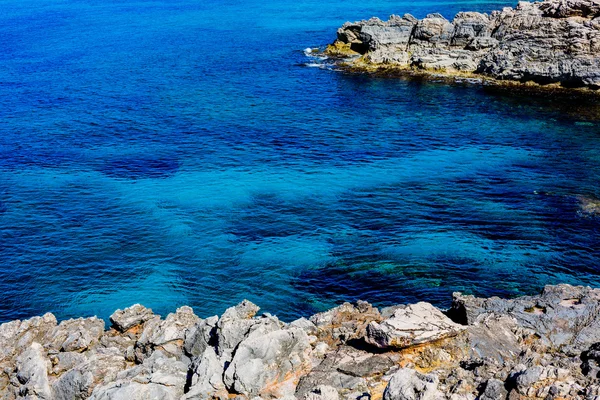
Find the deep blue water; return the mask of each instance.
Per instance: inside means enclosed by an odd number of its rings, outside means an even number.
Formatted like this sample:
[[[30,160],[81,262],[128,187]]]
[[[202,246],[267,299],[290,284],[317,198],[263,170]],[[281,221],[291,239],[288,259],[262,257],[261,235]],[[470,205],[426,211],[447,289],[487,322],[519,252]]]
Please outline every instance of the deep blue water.
[[[335,29],[345,21],[408,12],[420,17],[436,10],[451,18],[458,10],[489,11],[512,3],[487,1],[307,0],[286,1],[180,0],[2,0],[0,8],[0,322],[53,311],[60,318],[95,315],[105,318],[114,310],[140,302],[163,314],[189,303],[201,317],[217,313],[245,297],[286,319],[313,313],[347,300],[365,299],[380,306],[422,300],[446,307],[454,290],[486,296],[513,296],[537,292],[544,284],[562,282],[600,286],[600,220],[579,214],[575,195],[600,196],[600,114],[594,102],[498,93],[476,86],[371,78],[306,66],[320,61],[305,56],[303,48],[323,46],[335,38]]]

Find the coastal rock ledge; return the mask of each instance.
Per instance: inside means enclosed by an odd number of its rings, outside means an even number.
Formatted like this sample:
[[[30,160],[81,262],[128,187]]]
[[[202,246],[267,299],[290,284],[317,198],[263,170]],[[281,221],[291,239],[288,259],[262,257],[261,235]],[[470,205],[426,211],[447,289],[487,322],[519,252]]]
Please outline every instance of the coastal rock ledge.
[[[383,71],[429,74],[489,79],[496,82],[531,82],[544,85],[551,84],[572,87],[600,88],[600,2],[593,0],[547,0],[539,2],[519,2],[516,8],[507,8],[487,14],[475,12],[459,12],[451,22],[438,13],[429,14],[421,21],[409,14],[402,16],[392,15],[387,22],[376,18],[352,23],[346,22],[337,32],[337,40],[327,48],[326,53],[333,57],[345,59],[343,65],[352,70],[376,72]]]
[[[365,302],[346,303],[328,311],[287,323],[269,314],[257,315],[259,308],[248,300],[230,308],[220,317],[198,318],[190,307],[182,307],[164,319],[139,304],[113,313],[108,331],[103,321],[94,317],[58,322],[52,314],[0,325],[0,399],[93,399],[97,400],[192,399],[405,400],[600,399],[600,289],[559,285],[545,287],[540,295],[506,300],[494,297],[486,299],[455,293],[450,310],[442,311],[425,302],[378,309]]]

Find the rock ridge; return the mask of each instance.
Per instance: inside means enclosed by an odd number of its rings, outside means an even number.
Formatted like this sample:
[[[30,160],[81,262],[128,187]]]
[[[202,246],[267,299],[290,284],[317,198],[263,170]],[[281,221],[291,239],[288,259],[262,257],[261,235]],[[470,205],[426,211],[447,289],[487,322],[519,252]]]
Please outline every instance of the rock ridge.
[[[407,13],[402,16],[392,15],[387,22],[377,18],[344,24],[337,32],[337,40],[326,49],[326,54],[344,61],[340,64],[350,70],[371,72],[388,71],[431,74],[482,79],[493,83],[512,82],[531,83],[576,88],[600,89],[600,2],[595,0],[545,0],[531,3],[522,1],[514,8],[506,7],[488,14],[476,12],[459,12],[451,22],[439,13],[430,14],[420,20]]]
[[[270,314],[258,315],[259,307],[247,300],[228,309],[220,316],[201,318],[185,305],[164,318],[139,304],[115,312],[110,318],[110,327],[96,317],[58,322],[52,314],[0,325],[0,399],[84,399],[107,400],[163,399],[244,399],[331,400],[335,399],[436,400],[567,399],[600,400],[600,289],[580,286],[559,285],[545,287],[539,295],[512,299],[482,298],[454,293],[451,309],[443,311],[426,302],[378,309],[365,302],[346,303],[328,311],[287,323]]]

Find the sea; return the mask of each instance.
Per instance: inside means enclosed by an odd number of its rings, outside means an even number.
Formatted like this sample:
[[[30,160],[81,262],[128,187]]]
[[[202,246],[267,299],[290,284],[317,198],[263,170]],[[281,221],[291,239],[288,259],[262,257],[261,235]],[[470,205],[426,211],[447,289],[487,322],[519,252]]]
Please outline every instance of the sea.
[[[420,18],[437,11],[451,20],[458,11],[490,11],[516,5],[511,1],[463,0],[294,0],[1,0],[0,5],[0,323],[52,312],[60,319],[98,315],[106,320],[113,311],[139,302],[163,316],[186,304],[202,317],[212,316],[247,298],[286,322],[350,301],[364,300],[380,307],[426,300],[441,308],[450,306],[453,291],[482,296],[512,297],[538,293],[546,284],[600,285],[600,217],[582,211],[579,199],[600,197],[600,103],[597,99],[496,89],[468,82],[454,83],[344,73],[317,52],[335,39],[337,28],[345,22],[408,13]]]

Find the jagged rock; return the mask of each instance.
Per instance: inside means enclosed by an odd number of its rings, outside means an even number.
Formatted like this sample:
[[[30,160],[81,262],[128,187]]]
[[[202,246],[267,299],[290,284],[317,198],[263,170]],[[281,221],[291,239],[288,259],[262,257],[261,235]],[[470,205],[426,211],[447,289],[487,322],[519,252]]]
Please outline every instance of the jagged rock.
[[[59,375],[69,370],[74,368],[87,362],[88,360],[86,356],[80,353],[74,352],[61,352],[54,355],[51,355],[50,359],[52,363],[52,369],[51,371],[53,375]]]
[[[440,311],[429,303],[420,302],[420,303],[399,308],[395,310],[393,316],[380,323],[376,322],[372,322],[368,325],[365,339],[368,343],[381,348],[387,348],[391,347],[402,348],[437,340],[455,335],[464,330],[464,327],[453,322]]]
[[[317,326],[312,322],[305,318],[301,318],[291,322],[289,325],[290,328],[298,328],[302,329],[309,335],[315,335],[317,332]]]
[[[159,350],[155,350],[152,355],[144,360],[143,364],[126,370],[119,373],[114,381],[95,388],[90,399],[97,400],[112,400],[173,399],[180,399],[184,392],[187,374],[187,366],[174,358],[169,358]]]
[[[331,345],[334,344],[344,343],[350,340],[360,338],[364,336],[367,325],[373,321],[381,321],[382,317],[378,310],[366,302],[359,301],[356,306],[349,303],[345,303],[328,311],[314,315],[309,319],[317,328],[317,337],[321,340]]]
[[[214,315],[214,317],[203,319],[198,322],[191,328],[187,332],[185,336],[184,350],[189,357],[197,357],[203,354],[207,347],[214,345],[216,343],[212,343],[216,340],[216,332],[218,317]]]
[[[259,307],[246,300],[235,307],[227,309],[226,311],[217,322],[216,333],[217,351],[219,356],[225,361],[230,361],[234,351],[242,341],[254,335],[259,336],[281,329],[282,324],[277,318],[269,315],[265,315],[260,318],[253,318]]]
[[[32,399],[50,400],[52,397],[48,376],[49,361],[44,356],[45,352],[42,346],[38,343],[33,342],[26,351],[17,358],[17,373],[16,377],[21,385],[19,391],[20,395]]]
[[[467,339],[470,349],[468,354],[472,357],[482,359],[494,359],[499,362],[506,362],[513,361],[518,357],[522,350],[522,346],[520,340],[525,334],[513,318],[506,316],[500,316],[493,314],[485,314],[478,317],[469,328],[466,332]]]
[[[56,327],[57,321],[53,314],[48,313],[41,317],[34,317],[30,319],[22,321],[19,320],[13,321],[0,325],[0,361],[12,358],[15,351],[24,349],[29,346],[34,342],[43,343],[44,336],[50,331]]]
[[[300,374],[308,372],[311,366],[310,359],[311,348],[307,335],[303,330],[296,328],[275,331],[262,335],[251,337],[241,342],[235,353],[233,359],[224,374],[224,382],[230,390],[250,396],[261,395],[268,395],[278,397],[293,394],[294,390],[293,380],[298,378]]]
[[[554,349],[558,349],[573,356],[578,355],[593,344],[600,341],[600,290],[582,286],[558,285],[556,286],[546,286],[540,296],[527,296],[508,300],[495,297],[487,299],[480,299],[455,293],[452,308],[453,318],[470,324],[477,319],[479,315],[493,313],[499,315],[507,315],[516,319],[519,325],[525,328],[530,329],[540,336],[543,344]]]
[[[118,310],[110,316],[110,320],[114,327],[120,332],[124,332],[135,326],[138,326],[151,319],[155,316],[151,309],[145,307],[139,304],[136,304],[123,310]]]
[[[202,355],[193,362],[192,375],[190,382],[190,389],[183,399],[190,400],[228,399],[228,394],[223,379],[223,374],[224,366],[219,359],[217,355],[212,347],[206,347]]]
[[[349,346],[343,345],[326,354],[324,360],[307,374],[300,379],[296,389],[296,397],[302,398],[311,392],[315,387],[322,386],[331,386],[340,392],[357,391],[364,393],[368,391],[367,378],[385,373],[398,361],[397,355],[373,354],[363,350],[359,350]]]
[[[508,392],[505,388],[503,382],[497,379],[492,378],[486,382],[484,391],[481,394],[479,398],[481,400],[503,400],[507,398]]]
[[[334,388],[330,386],[325,385],[321,385],[314,389],[309,393],[304,396],[304,400],[339,400],[339,396],[338,391]]]
[[[376,18],[345,24],[337,31],[337,41],[331,46],[329,54],[345,56],[352,53],[364,55],[351,61],[352,68],[371,70],[378,67],[411,70],[434,70],[451,74],[464,73],[494,78],[500,80],[532,81],[543,84],[557,82],[567,86],[586,86],[597,88],[600,84],[600,32],[598,28],[599,4],[592,0],[547,0],[533,3],[521,2],[514,8],[507,7],[490,15],[473,12],[459,12],[451,22],[439,14],[430,14],[421,20],[391,16],[387,22]]]
[[[595,343],[587,350],[583,352],[581,356],[582,362],[582,372],[587,376],[594,378],[600,378],[600,343]]]
[[[5,323],[0,325],[0,399],[5,400],[11,400],[16,398],[20,384],[14,374],[16,366],[17,357],[24,354],[34,342],[39,343],[44,343],[44,337],[57,326],[55,315],[48,313],[41,317],[34,317],[30,319],[22,321],[18,320]]]
[[[77,367],[82,373],[91,372],[95,379],[103,383],[107,383],[115,380],[120,372],[126,369],[128,365],[122,352],[118,349],[113,347],[114,348],[98,348],[93,351],[86,354],[88,361],[84,364]]]
[[[385,390],[383,397],[384,400],[440,400],[446,397],[438,389],[438,378],[433,375],[428,375],[422,374],[412,369],[402,368],[392,376]]]
[[[0,325],[3,358],[0,362],[0,400],[15,400],[20,397],[62,399],[201,399],[259,398],[265,400],[274,398],[294,400],[328,398],[363,399],[378,398],[472,400],[543,398],[548,399],[592,399],[598,396],[599,350],[597,312],[600,296],[597,289],[561,285],[545,288],[541,295],[510,300],[477,298],[457,295],[448,316],[467,325],[457,325],[428,303],[389,307],[379,312],[366,303],[345,304],[327,312],[286,324],[267,314],[255,318],[257,307],[247,302],[228,310],[223,317],[200,320],[186,307],[162,320],[157,316],[124,331],[114,328],[101,333],[102,322],[96,319],[69,320],[58,325],[52,316]],[[378,349],[358,338],[381,337]],[[408,347],[389,347],[400,342],[421,344]],[[373,327],[379,328],[379,336],[371,336]],[[449,333],[454,328],[461,334]]]
[[[145,323],[143,331],[139,339],[136,344],[136,358],[140,361],[142,361],[155,350],[159,349],[167,355],[180,358],[183,354],[184,339],[188,330],[194,326],[200,319],[195,315],[190,307],[185,306],[177,309],[175,313],[170,313],[164,321],[156,317],[149,320]]]
[[[53,383],[52,388],[53,395],[54,400],[81,400],[89,398],[94,384],[94,375],[90,372],[83,372],[79,370],[71,370],[61,376],[57,381]]]
[[[105,325],[104,321],[95,317],[89,318],[80,318],[63,321],[46,335],[44,345],[46,348],[68,352],[75,351],[79,352],[84,351],[97,343],[104,332]]]

